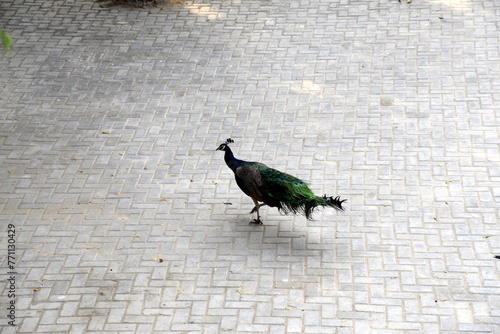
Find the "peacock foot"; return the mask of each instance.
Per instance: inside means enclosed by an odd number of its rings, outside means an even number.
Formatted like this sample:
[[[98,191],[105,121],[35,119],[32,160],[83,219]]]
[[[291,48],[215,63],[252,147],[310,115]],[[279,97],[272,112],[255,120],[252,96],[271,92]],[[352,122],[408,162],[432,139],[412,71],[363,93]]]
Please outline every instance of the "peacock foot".
[[[250,224],[263,225],[263,223],[260,219],[256,219],[252,221],[251,220]]]
[[[257,212],[258,208],[256,205],[251,211],[250,214],[252,214],[256,212]]]

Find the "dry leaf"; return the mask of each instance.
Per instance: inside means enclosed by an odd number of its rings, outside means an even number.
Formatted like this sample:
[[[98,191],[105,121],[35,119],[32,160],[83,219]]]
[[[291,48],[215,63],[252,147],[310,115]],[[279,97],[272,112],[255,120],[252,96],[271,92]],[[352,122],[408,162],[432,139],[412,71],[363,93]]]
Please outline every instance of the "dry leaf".
[[[102,134],[109,134],[109,132],[107,131],[102,131]]]

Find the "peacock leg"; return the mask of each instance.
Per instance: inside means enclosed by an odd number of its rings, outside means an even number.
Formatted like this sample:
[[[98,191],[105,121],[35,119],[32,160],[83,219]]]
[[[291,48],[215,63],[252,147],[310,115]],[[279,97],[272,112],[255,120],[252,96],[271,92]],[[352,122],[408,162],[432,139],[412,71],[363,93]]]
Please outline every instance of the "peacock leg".
[[[250,213],[252,214],[253,213],[258,212],[258,211],[260,208],[261,207],[267,204],[263,203],[261,204],[259,204],[254,207],[251,211]]]
[[[260,217],[259,210],[261,206],[265,205],[264,203],[260,204],[259,205],[258,201],[252,198],[252,199],[254,202],[255,206],[250,213],[252,213],[256,212],[257,214],[257,219],[251,222],[253,224],[263,224],[263,223],[260,219]]]

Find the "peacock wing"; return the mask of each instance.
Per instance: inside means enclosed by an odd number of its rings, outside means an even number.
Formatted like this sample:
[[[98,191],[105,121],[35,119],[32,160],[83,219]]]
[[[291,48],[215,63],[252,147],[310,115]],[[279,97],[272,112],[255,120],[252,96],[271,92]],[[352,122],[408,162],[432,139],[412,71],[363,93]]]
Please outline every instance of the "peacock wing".
[[[258,164],[258,163],[241,166],[236,168],[235,173],[235,178],[237,183],[240,188],[244,193],[258,201],[264,201],[263,197],[262,190],[263,183],[261,175],[258,168]]]

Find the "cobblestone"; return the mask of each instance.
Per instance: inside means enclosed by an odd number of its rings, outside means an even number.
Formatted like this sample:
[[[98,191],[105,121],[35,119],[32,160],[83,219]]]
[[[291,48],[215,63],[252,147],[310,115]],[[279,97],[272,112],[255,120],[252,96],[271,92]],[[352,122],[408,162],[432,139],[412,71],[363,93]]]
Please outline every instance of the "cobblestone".
[[[500,81],[500,4],[491,1],[443,0],[401,1],[391,0],[249,1],[171,2],[152,8],[103,7],[93,0],[5,0],[0,3],[0,27],[14,37],[14,47],[0,56],[0,221],[15,225],[16,327],[8,326],[7,229],[0,234],[0,333],[388,333],[500,333],[500,261],[493,256],[500,255],[500,114],[498,109]],[[315,192],[349,199],[345,214],[322,210],[311,223],[300,216],[282,216],[274,209],[261,209],[265,226],[249,226],[251,201],[239,190],[217,147],[227,136],[235,139],[234,152],[242,159],[259,161],[307,180]]]

